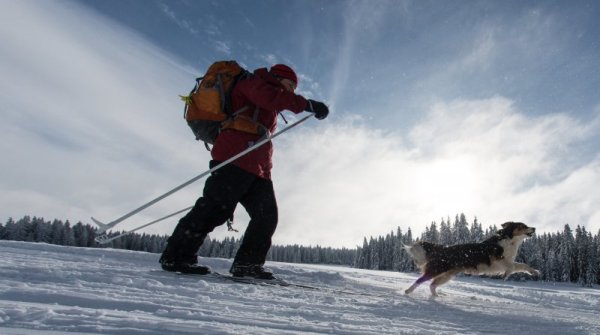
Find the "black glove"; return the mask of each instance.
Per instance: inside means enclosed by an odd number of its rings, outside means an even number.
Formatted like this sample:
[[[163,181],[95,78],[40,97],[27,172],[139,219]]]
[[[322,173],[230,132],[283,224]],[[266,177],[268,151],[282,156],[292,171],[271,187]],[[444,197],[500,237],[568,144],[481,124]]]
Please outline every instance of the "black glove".
[[[305,109],[307,111],[314,113],[316,118],[319,120],[323,120],[324,119],[328,116],[329,112],[328,108],[324,103],[317,101],[309,99],[307,101],[307,105]]]

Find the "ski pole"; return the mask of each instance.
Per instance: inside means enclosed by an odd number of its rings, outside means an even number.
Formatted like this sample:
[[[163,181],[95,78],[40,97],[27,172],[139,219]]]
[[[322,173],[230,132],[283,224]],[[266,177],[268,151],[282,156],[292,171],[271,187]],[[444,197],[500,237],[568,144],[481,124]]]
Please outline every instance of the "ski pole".
[[[108,237],[105,232],[95,238],[95,241],[103,245],[130,234],[136,231],[154,224],[176,215],[189,210],[193,208],[193,206],[188,207],[163,217],[128,231],[125,231],[118,235],[112,237]]]
[[[266,143],[271,141],[278,136],[295,127],[314,115],[310,114],[290,125],[284,129],[274,134],[263,139],[252,146],[212,168],[191,179],[143,205],[111,222],[105,224],[91,216],[93,222],[99,226],[98,234],[101,234],[117,225],[124,220],[132,216],[153,205],[207,175],[215,171],[237,159],[258,148]]]

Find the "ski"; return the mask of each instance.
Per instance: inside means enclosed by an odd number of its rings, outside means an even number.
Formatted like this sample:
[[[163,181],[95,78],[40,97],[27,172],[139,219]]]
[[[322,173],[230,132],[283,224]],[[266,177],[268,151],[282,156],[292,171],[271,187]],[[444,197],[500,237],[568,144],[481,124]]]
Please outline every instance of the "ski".
[[[297,286],[297,285],[278,278],[272,279],[261,279],[250,277],[237,277],[230,275],[223,274],[216,272],[212,272],[211,274],[220,279],[232,281],[237,283],[257,285],[273,285],[286,287],[293,286]]]
[[[321,290],[320,287],[302,284],[294,283],[279,278],[273,279],[259,279],[251,277],[235,277],[231,275],[221,273],[211,270],[211,272],[206,274],[199,274],[179,272],[175,272],[161,271],[167,273],[172,273],[185,276],[192,276],[200,278],[205,278],[209,280],[214,279],[236,283],[255,285],[261,285],[265,286],[268,285],[273,286],[290,287],[294,287],[315,290]]]
[[[211,272],[219,278],[231,281],[237,283],[256,285],[266,285],[287,287],[304,289],[309,290],[326,292],[334,294],[340,294],[354,296],[365,296],[383,298],[389,297],[389,295],[373,294],[373,293],[350,290],[342,290],[329,287],[308,285],[291,282],[280,279],[267,280],[265,279],[259,279],[248,277],[237,277]]]
[[[209,276],[211,275],[217,278],[237,283],[256,285],[266,285],[286,287],[293,287],[307,289],[316,290],[320,290],[319,287],[301,284],[290,282],[279,278],[271,279],[261,279],[250,277],[237,277],[230,275],[218,273],[213,271]]]
[[[312,285],[303,284],[292,282],[278,278],[270,280],[266,279],[258,279],[250,277],[235,277],[231,275],[220,273],[213,271],[211,273],[203,275],[189,274],[193,276],[200,276],[210,278],[214,278],[225,281],[244,284],[264,286],[275,286],[295,288],[317,291],[330,292],[328,293],[359,296],[382,297],[389,297],[389,295],[374,294],[374,293],[351,290],[336,289],[331,287]]]
[[[260,279],[249,277],[235,277],[231,275],[219,273],[211,270],[211,272],[207,274],[199,274],[176,272],[174,273],[176,274],[188,276],[192,276],[209,280],[215,279],[224,282],[263,286],[274,286],[296,288],[317,291],[327,292],[335,294],[341,294],[353,296],[364,296],[381,298],[385,298],[389,297],[389,294],[379,294],[352,290],[336,289],[331,287],[311,285],[297,283],[277,278],[275,279]]]

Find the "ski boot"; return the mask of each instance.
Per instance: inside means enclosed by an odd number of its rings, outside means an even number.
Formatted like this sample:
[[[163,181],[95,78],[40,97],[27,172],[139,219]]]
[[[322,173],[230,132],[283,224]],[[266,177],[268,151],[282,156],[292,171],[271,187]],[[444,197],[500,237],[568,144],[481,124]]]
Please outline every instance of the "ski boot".
[[[159,261],[163,270],[171,272],[178,272],[188,274],[197,274],[201,275],[210,274],[211,272],[209,267],[197,264],[197,256],[189,257],[189,259],[172,259],[168,258],[163,255]]]
[[[263,266],[258,264],[246,264],[234,263],[231,267],[229,272],[235,277],[251,277],[256,279],[271,280],[276,279],[272,272],[265,270]]]

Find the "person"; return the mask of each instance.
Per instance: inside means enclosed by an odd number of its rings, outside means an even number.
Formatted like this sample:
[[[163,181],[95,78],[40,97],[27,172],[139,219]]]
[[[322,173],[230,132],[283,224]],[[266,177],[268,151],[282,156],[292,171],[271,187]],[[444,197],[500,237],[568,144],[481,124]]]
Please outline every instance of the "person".
[[[278,221],[278,210],[271,176],[273,145],[271,141],[215,171],[207,178],[202,195],[188,213],[181,218],[169,239],[159,261],[163,270],[186,273],[206,274],[210,272],[210,268],[198,264],[196,253],[208,234],[231,218],[238,203],[242,205],[249,214],[250,220],[230,269],[232,275],[238,277],[251,277],[263,279],[275,279],[273,273],[265,269],[264,265]],[[253,74],[238,82],[231,93],[232,111],[238,111],[247,106],[236,118],[255,120],[260,127],[271,133],[275,132],[278,114],[284,110],[288,110],[297,114],[306,111],[313,112],[318,120],[326,119],[329,112],[328,108],[323,102],[307,99],[300,95],[294,93],[298,83],[297,75],[293,69],[283,64],[276,64],[268,70],[264,68],[256,69]],[[211,168],[232,157],[258,142],[263,136],[225,127],[218,136],[211,151],[212,159],[209,164]]]

